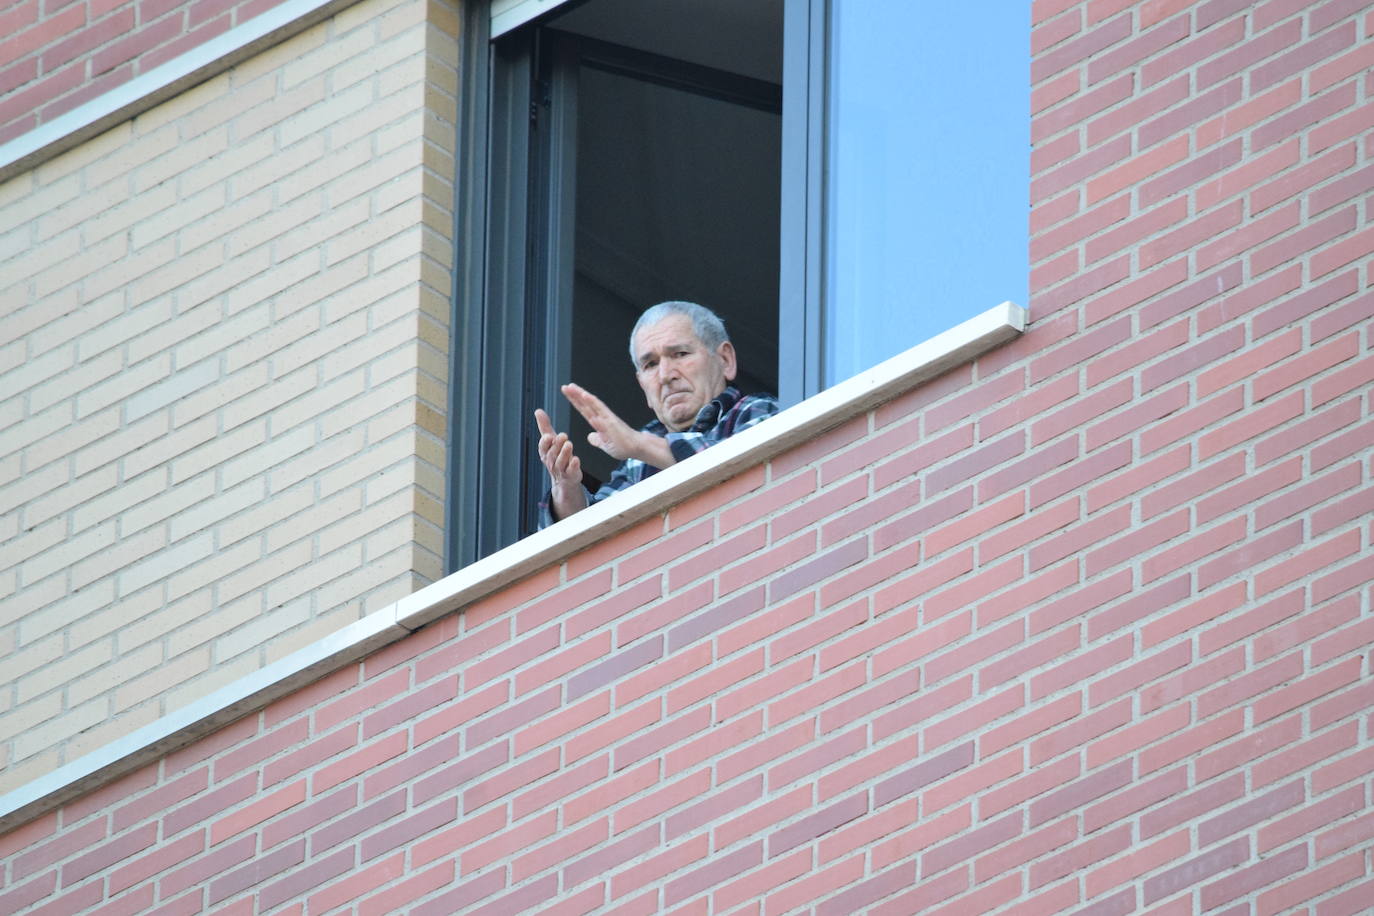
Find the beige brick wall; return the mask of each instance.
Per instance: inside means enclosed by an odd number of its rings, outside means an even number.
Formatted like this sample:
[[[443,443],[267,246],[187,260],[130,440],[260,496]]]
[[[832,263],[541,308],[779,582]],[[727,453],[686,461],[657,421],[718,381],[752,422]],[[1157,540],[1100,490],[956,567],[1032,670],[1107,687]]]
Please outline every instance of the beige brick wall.
[[[458,16],[443,0],[363,0],[329,20],[0,187],[0,658],[0,792],[13,789],[401,597],[441,575]]]

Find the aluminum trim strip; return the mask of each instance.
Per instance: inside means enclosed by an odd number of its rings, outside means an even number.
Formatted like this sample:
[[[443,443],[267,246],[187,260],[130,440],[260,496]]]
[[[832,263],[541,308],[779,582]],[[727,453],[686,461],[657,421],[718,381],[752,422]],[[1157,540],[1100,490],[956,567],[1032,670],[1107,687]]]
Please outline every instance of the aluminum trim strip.
[[[222,72],[265,49],[299,33],[359,0],[287,0],[283,3],[141,75],[102,94],[48,122],[0,145],[0,183],[30,170],[93,137]]]

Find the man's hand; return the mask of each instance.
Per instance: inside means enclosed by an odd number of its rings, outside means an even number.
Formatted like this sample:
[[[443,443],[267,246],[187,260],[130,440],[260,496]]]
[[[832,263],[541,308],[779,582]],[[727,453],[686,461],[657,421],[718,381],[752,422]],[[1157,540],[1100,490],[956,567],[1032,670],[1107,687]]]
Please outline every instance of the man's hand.
[[[662,469],[676,463],[666,440],[653,434],[633,429],[605,405],[599,398],[577,385],[570,383],[560,387],[563,393],[594,430],[589,436],[589,442],[617,460],[636,458],[654,467]]]
[[[562,519],[584,508],[587,504],[579,458],[574,453],[568,434],[555,432],[548,414],[544,410],[536,408],[535,417],[540,437],[538,443],[539,456],[549,475],[551,483],[551,509],[556,519]]]

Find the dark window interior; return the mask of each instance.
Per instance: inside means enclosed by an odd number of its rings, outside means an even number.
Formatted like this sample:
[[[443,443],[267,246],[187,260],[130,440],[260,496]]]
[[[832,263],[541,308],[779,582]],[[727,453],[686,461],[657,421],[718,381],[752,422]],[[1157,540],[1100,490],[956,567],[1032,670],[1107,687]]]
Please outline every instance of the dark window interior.
[[[573,228],[571,243],[571,305],[550,343],[559,353],[547,363],[568,376],[546,380],[545,394],[570,379],[599,395],[628,422],[637,426],[653,418],[634,379],[627,338],[641,310],[667,298],[703,302],[723,317],[740,356],[742,390],[778,391],[779,166],[781,151],[782,2],[740,3],[735,0],[591,0],[546,22],[540,55],[560,54],[566,63],[547,72],[565,83],[561,96],[571,121],[561,132],[555,157],[571,157]],[[556,419],[568,424],[586,469],[605,480],[615,462],[586,443],[587,426],[559,397],[552,407]]]

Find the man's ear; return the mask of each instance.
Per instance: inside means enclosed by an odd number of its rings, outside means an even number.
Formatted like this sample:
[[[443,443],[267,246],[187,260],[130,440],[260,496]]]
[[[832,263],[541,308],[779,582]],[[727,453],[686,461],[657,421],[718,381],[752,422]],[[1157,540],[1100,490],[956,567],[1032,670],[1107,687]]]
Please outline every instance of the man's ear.
[[[735,351],[731,342],[727,340],[718,347],[717,352],[723,363],[723,370],[724,378],[728,381],[733,381],[737,373],[737,364]]]

